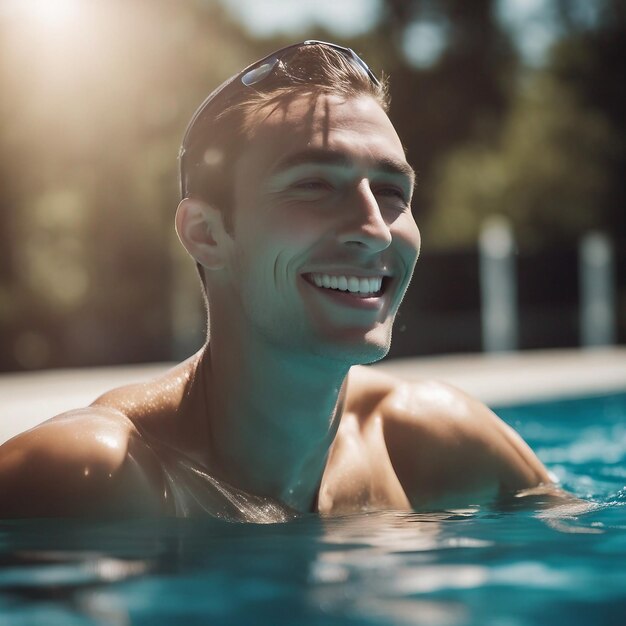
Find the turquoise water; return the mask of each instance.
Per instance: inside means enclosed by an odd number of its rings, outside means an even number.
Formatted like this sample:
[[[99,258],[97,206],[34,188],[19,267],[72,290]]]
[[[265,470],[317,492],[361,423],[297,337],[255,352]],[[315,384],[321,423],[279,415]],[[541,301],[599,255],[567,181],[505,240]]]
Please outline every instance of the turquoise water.
[[[58,520],[0,522],[0,622],[1,626],[147,625],[291,625],[436,626],[625,625],[626,619],[626,392],[607,396],[498,409],[499,414],[525,437],[565,488],[591,503],[587,512],[545,510],[520,500],[506,507],[473,507],[460,511],[414,514],[393,512],[360,514],[325,520],[310,516],[286,523],[266,525],[190,519],[93,522]]]

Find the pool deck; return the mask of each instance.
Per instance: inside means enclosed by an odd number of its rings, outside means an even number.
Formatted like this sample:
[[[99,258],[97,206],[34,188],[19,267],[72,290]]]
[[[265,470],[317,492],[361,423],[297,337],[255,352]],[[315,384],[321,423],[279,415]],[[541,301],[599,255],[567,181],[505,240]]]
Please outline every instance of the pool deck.
[[[493,355],[452,355],[389,360],[374,366],[408,380],[435,379],[450,383],[470,393],[490,405],[518,404],[538,400],[591,395],[626,390],[626,347],[580,350],[531,351]],[[29,373],[0,374],[0,443],[40,422],[68,409],[86,406],[102,393],[116,386],[148,379],[166,370],[171,364],[144,365],[45,371]]]

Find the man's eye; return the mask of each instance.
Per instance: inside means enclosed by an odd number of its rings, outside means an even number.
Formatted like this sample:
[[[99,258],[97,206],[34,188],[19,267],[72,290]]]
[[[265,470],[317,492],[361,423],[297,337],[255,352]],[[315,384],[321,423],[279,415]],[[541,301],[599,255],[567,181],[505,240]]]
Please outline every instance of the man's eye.
[[[401,188],[393,186],[381,186],[374,190],[375,195],[379,196],[388,197],[397,200],[401,201],[404,205],[408,205],[408,201],[404,192]]]

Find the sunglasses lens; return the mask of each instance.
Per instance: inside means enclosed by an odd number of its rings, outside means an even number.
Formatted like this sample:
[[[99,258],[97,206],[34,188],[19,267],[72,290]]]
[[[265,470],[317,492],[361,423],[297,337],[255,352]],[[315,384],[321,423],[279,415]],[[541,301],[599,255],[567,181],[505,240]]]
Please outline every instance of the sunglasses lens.
[[[274,56],[261,65],[250,70],[241,77],[241,82],[246,86],[250,87],[264,80],[272,71],[278,62],[278,57]]]
[[[246,72],[240,79],[242,84],[248,87],[255,85],[261,82],[269,76],[280,61],[285,61],[287,57],[291,56],[301,45],[320,45],[329,47],[343,54],[348,60],[362,71],[374,84],[378,85],[379,81],[374,75],[366,64],[353,50],[325,42],[309,40],[298,45],[289,47],[279,52],[255,67]]]

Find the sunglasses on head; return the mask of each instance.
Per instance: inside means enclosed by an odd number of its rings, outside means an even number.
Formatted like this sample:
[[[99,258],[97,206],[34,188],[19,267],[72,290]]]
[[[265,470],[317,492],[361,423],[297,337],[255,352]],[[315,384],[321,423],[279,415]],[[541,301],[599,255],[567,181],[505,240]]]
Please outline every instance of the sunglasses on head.
[[[364,74],[377,87],[381,83],[368,66],[352,49],[331,43],[315,40],[307,40],[302,42],[285,47],[255,62],[221,85],[210,94],[198,108],[192,117],[185,132],[180,152],[181,162],[186,151],[199,120],[206,117],[211,109],[218,107],[219,103],[223,103],[221,107],[241,89],[258,85],[271,76],[280,64],[286,65],[290,57],[303,47],[310,46],[323,46],[339,52]]]

